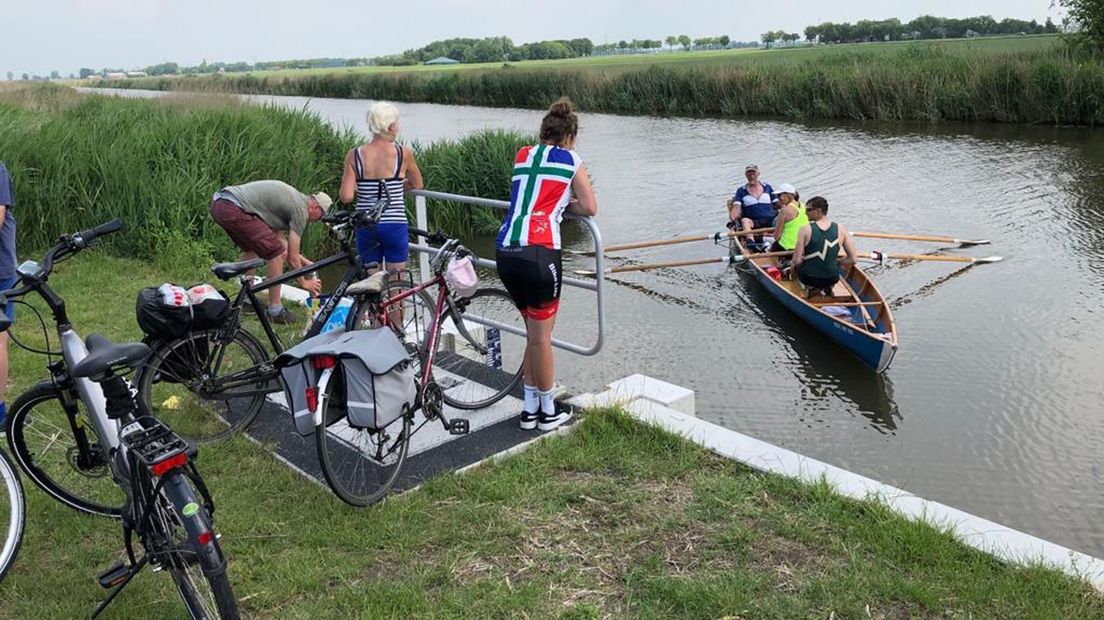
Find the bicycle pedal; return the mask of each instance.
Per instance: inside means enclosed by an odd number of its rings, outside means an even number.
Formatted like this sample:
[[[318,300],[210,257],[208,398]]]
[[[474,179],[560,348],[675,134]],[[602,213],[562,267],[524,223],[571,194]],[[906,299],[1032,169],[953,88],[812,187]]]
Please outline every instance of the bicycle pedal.
[[[98,574],[97,580],[100,586],[104,589],[109,590],[115,588],[126,580],[130,574],[130,567],[121,562]]]
[[[448,430],[451,435],[467,435],[470,431],[470,425],[469,420],[460,418],[449,419],[448,426]]]

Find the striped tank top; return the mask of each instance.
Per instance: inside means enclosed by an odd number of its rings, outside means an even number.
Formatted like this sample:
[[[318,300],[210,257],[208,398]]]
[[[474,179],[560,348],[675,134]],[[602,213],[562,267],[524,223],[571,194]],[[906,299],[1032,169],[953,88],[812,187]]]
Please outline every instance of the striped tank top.
[[[371,211],[379,213],[378,223],[408,224],[404,195],[405,178],[400,176],[403,164],[403,148],[395,143],[397,158],[395,170],[392,177],[384,179],[365,178],[362,159],[359,146],[354,149],[354,162],[356,177],[356,211]]]

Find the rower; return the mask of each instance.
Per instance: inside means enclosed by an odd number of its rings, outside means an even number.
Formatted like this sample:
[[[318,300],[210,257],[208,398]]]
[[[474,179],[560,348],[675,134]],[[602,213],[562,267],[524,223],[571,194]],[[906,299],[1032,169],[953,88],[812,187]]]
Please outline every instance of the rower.
[[[840,278],[839,263],[852,264],[857,251],[850,235],[845,227],[830,220],[828,216],[828,201],[822,197],[817,196],[810,199],[805,208],[810,223],[801,227],[797,235],[797,242],[792,262],[792,267],[802,285],[807,289],[809,298],[820,294],[826,297],[833,297],[832,289]],[[845,250],[846,256],[842,259],[838,259],[841,247]]]
[[[798,195],[793,185],[786,183],[778,186],[775,202],[778,208],[778,214],[775,220],[774,241],[768,251],[779,252],[795,249],[797,245],[798,231],[809,222],[805,205],[798,200]]]
[[[774,221],[774,214],[771,206],[773,190],[769,183],[761,182],[757,165],[751,164],[745,167],[746,184],[738,188],[734,196],[727,201],[730,220],[727,226],[732,230],[739,228],[745,231],[749,231],[755,228],[764,228],[772,226]]]

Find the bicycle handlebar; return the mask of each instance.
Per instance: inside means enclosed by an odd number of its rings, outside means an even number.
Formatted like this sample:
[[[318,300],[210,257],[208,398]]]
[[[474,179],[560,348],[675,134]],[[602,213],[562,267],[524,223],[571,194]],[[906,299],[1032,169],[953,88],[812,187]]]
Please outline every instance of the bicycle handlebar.
[[[421,229],[411,227],[408,231],[416,236],[424,237],[428,242],[438,244],[445,244],[450,240],[448,237],[443,231],[439,229],[435,232],[431,232]]]
[[[123,223],[121,219],[116,218],[110,221],[90,229],[74,234],[72,237],[74,244],[79,248],[83,248],[87,247],[95,241],[97,237],[116,232],[122,229]]]

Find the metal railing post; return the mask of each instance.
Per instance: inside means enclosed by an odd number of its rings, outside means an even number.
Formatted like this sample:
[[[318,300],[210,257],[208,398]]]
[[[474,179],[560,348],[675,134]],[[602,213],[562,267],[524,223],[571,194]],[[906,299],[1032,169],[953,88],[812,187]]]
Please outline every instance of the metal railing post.
[[[419,195],[415,195],[415,214],[417,223],[417,227],[423,230],[428,230],[428,217],[425,196]],[[422,281],[426,281],[431,277],[430,270],[430,259],[427,253],[421,252],[419,255],[419,268]],[[418,236],[417,239],[419,245],[423,245],[427,242],[424,237]]]

